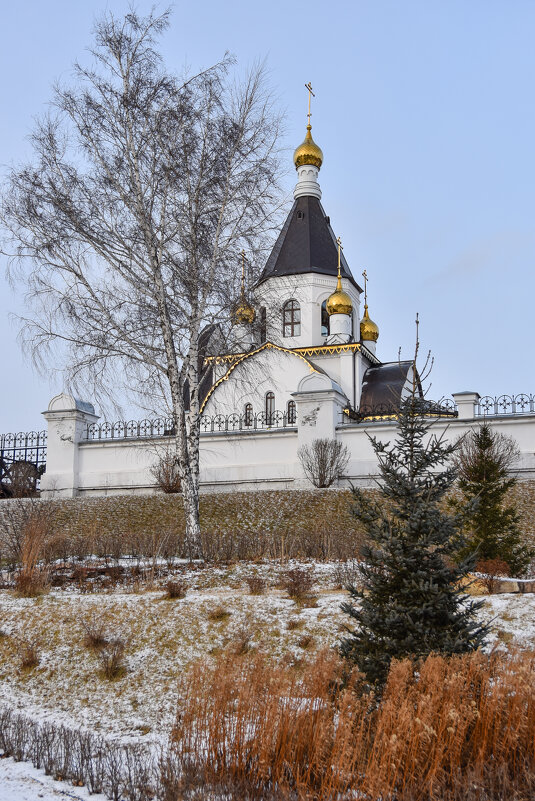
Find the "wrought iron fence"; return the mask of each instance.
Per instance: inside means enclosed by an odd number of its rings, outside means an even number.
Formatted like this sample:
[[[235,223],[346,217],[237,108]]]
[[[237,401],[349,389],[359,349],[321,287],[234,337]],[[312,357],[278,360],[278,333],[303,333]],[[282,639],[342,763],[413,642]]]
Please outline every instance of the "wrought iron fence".
[[[84,438],[85,440],[120,439],[137,439],[170,436],[174,433],[174,427],[172,418],[156,418],[154,419],[146,419],[139,421],[119,421],[112,423],[107,422],[99,423],[94,423],[87,426]]]
[[[268,414],[264,413],[259,413],[253,414],[247,413],[241,414],[235,413],[228,415],[218,415],[210,416],[206,415],[201,417],[200,425],[201,433],[228,432],[232,432],[239,431],[248,432],[256,430],[268,430],[288,428],[295,428],[297,425],[297,418],[295,408],[289,414],[281,411],[274,411]]]
[[[207,433],[264,430],[269,430],[285,428],[295,428],[297,424],[296,412],[293,408],[289,413],[275,411],[269,414],[261,413],[254,414],[248,411],[242,414],[235,413],[228,415],[203,415],[200,419],[200,434]],[[85,441],[119,439],[141,439],[171,436],[176,432],[171,418],[157,418],[138,421],[120,421],[113,423],[94,423],[87,426],[84,436]]]
[[[535,394],[526,394],[523,393],[516,395],[485,396],[480,398],[476,405],[475,414],[479,416],[516,415],[535,413]]]
[[[47,440],[47,431],[30,432],[9,433],[0,435],[0,496],[9,496],[15,485],[20,484],[18,491],[23,492],[25,488],[29,491],[38,489],[40,476],[44,473],[46,466]]]

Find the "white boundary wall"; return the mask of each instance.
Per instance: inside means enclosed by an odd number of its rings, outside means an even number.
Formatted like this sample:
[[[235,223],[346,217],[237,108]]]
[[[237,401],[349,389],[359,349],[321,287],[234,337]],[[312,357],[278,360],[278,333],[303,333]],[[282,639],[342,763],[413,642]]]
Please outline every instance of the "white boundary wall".
[[[300,386],[300,392],[294,394],[297,406],[297,427],[230,433],[209,433],[201,435],[201,491],[226,491],[254,489],[300,489],[310,487],[298,459],[298,448],[318,437],[336,438],[348,447],[351,457],[345,476],[339,482],[338,486],[371,485],[378,466],[367,434],[386,441],[395,439],[397,425],[390,421],[339,425],[345,400],[336,387],[321,385],[322,379],[311,375]],[[91,405],[62,394],[53,399],[44,415],[48,423],[47,469],[42,480],[42,497],[72,497],[155,492],[151,468],[169,445],[169,438],[84,440],[87,425],[98,419]],[[516,438],[521,454],[514,470],[520,479],[535,479],[535,414],[486,417],[495,430]],[[455,439],[481,423],[484,418],[475,416],[477,393],[460,393],[455,396],[460,417],[437,419],[432,426],[432,432],[438,435],[444,432],[447,439]]]

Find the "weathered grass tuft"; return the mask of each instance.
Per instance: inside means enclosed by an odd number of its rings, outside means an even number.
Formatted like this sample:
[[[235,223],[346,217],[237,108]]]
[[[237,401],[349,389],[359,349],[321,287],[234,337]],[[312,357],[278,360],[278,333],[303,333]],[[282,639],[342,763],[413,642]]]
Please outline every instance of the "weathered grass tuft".
[[[187,593],[188,587],[187,583],[183,580],[180,579],[168,580],[165,586],[166,592],[166,597],[169,599],[181,599],[185,598]]]
[[[535,796],[535,652],[479,653],[449,658],[432,655],[417,667],[410,661],[393,663],[381,701],[362,692],[358,674],[344,675],[344,666],[332,652],[322,652],[298,670],[294,667],[275,665],[260,655],[238,660],[227,655],[221,662],[199,662],[182,682],[180,711],[172,736],[172,748],[178,763],[184,765],[199,787],[225,789],[232,797],[255,798],[333,799],[351,797],[389,801],[421,801],[428,798],[449,801],[496,801],[507,798],[528,801]]]

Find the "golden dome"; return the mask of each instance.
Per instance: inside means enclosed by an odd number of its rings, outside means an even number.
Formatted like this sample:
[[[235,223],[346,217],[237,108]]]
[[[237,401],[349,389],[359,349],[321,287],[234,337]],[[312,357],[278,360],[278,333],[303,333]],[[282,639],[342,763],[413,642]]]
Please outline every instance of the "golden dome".
[[[294,161],[296,168],[298,168],[303,165],[313,165],[320,169],[323,161],[323,154],[321,149],[314,141],[311,134],[311,125],[308,123],[305,139],[296,149],[294,153]]]
[[[342,288],[341,276],[339,274],[335,292],[331,294],[327,300],[326,309],[329,315],[336,314],[340,314],[351,315],[353,308],[351,298]]]
[[[379,336],[379,329],[376,323],[371,320],[368,313],[368,305],[365,303],[364,315],[360,323],[360,335],[362,341],[377,341]]]
[[[248,303],[243,293],[238,304],[233,311],[233,320],[235,324],[250,324],[254,322],[256,315],[254,307]]]

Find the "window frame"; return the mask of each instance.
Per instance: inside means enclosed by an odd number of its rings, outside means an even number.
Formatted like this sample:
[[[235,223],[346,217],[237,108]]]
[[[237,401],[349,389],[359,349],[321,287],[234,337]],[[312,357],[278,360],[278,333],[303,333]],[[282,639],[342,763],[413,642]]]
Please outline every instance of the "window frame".
[[[296,404],[294,400],[289,400],[287,404],[287,421],[288,425],[295,425],[297,420],[296,409]]]
[[[253,420],[254,416],[253,411],[253,405],[249,402],[244,405],[244,414],[243,419],[244,427],[248,428],[253,426]]]
[[[265,417],[266,421],[266,425],[271,425],[273,421],[273,417],[275,412],[275,394],[271,389],[265,393],[264,403]]]
[[[301,334],[301,308],[299,302],[294,298],[290,298],[283,304],[282,311],[282,333],[285,338],[300,336]]]

